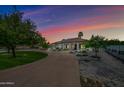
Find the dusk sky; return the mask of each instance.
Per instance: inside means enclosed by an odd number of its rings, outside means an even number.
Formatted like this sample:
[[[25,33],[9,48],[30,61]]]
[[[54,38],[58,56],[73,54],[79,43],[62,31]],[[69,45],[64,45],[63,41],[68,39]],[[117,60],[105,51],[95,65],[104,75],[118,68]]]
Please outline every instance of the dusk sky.
[[[53,42],[58,41],[64,39],[76,37],[79,31],[82,31],[84,34],[83,38],[88,39],[94,34],[95,35],[100,35],[104,36],[109,39],[115,39],[124,40],[124,6],[87,6],[81,5],[83,6],[17,6],[17,9],[23,12],[24,12],[24,18],[30,18],[36,23],[37,27],[37,29],[48,41],[52,43]],[[8,13],[12,11],[12,6],[0,6],[0,14]]]

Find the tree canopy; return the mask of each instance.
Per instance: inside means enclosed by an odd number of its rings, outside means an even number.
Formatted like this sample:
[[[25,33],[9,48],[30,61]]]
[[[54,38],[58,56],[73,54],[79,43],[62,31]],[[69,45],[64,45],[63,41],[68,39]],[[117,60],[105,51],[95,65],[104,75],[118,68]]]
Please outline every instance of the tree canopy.
[[[23,14],[25,14],[21,12],[16,10],[17,11],[15,11],[12,13],[8,14],[0,15],[0,46],[3,46],[7,48],[9,50],[7,51],[12,50],[12,53],[15,58],[16,55],[15,50],[17,45],[26,45],[34,47],[32,46],[37,45],[38,45],[43,47],[47,45],[48,47],[48,44],[45,38],[41,36],[42,35],[37,32],[39,31],[36,31],[36,27],[37,28],[34,22],[33,22],[29,19],[23,19]]]
[[[96,57],[99,50],[99,48],[105,47],[104,46],[104,39],[106,39],[102,36],[97,36],[99,35],[96,36],[92,35],[92,36],[85,44],[86,49],[87,48],[91,47],[95,52],[95,55]]]

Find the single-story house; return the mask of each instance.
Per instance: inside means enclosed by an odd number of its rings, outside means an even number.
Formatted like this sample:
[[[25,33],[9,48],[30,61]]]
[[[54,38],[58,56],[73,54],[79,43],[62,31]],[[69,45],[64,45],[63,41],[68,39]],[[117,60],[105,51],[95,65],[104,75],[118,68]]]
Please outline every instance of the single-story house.
[[[85,47],[84,46],[83,44],[88,40],[80,38],[78,37],[79,38],[74,38],[64,39],[62,40],[51,44],[51,48],[54,49],[58,49],[63,50],[67,49],[68,50],[80,50]]]

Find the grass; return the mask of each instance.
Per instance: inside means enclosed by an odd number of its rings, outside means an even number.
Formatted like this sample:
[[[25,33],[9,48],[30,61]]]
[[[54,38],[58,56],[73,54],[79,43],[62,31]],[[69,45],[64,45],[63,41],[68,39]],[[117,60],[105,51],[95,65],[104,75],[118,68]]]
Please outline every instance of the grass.
[[[43,58],[47,57],[47,54],[45,53],[40,52],[28,51],[17,51],[16,54],[17,57],[15,58],[10,55],[11,54],[5,53],[0,53],[0,70],[7,69],[8,68],[15,67],[21,65],[27,64],[35,61]]]

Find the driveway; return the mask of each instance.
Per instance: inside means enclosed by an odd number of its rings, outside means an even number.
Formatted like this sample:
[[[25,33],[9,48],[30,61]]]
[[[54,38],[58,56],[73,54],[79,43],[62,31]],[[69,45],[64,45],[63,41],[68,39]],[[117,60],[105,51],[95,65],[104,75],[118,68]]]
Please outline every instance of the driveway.
[[[74,55],[68,53],[56,52],[50,52],[52,53],[48,53],[48,57],[43,59],[36,62],[31,63],[26,65],[20,66],[13,68],[5,70],[1,70],[0,73],[0,86],[13,86],[26,87],[24,86],[31,87],[31,86],[38,87],[57,87],[61,86],[64,87],[79,87],[80,85],[79,65],[77,60],[76,59]]]

